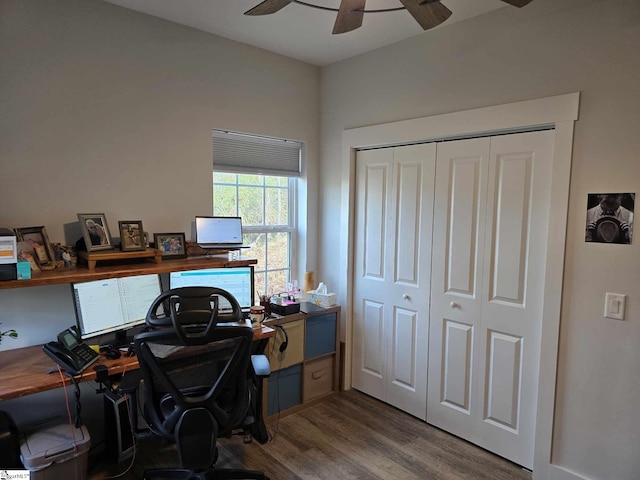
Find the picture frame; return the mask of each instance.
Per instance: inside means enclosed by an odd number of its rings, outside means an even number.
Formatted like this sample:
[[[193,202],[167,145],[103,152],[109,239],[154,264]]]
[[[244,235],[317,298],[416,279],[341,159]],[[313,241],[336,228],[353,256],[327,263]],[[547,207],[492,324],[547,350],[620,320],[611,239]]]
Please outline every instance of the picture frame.
[[[141,220],[125,220],[123,221],[118,221],[118,225],[120,234],[120,241],[121,239],[120,247],[122,251],[134,251],[145,250],[144,232]]]
[[[113,249],[111,237],[107,223],[105,213],[78,213],[77,215],[80,223],[80,227],[83,235],[87,252],[111,249]]]
[[[185,233],[181,232],[175,233],[154,233],[154,243],[156,249],[162,252],[162,259],[178,259],[187,257],[186,242]]]
[[[38,266],[44,269],[51,266],[55,269],[55,255],[46,230],[44,226],[15,228],[16,239],[19,243],[20,249],[20,253],[30,254],[35,260]]]

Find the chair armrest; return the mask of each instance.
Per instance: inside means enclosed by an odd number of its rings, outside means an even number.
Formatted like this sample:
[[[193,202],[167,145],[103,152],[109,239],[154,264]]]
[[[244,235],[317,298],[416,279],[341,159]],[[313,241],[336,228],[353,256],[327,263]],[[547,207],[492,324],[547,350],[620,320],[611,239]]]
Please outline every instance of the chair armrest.
[[[261,354],[262,355],[251,355],[251,360],[254,372],[260,378],[264,378],[270,376],[270,365],[268,360],[266,356]]]
[[[120,382],[118,386],[118,392],[125,394],[130,394],[134,393],[137,389],[142,379],[142,375],[139,369],[134,371],[130,371],[125,373]]]

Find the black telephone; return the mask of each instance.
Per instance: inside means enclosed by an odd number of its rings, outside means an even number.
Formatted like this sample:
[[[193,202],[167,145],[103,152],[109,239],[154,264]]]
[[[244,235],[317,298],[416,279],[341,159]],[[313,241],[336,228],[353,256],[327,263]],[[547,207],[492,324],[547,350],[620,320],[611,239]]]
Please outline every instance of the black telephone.
[[[58,341],[49,342],[43,346],[43,351],[51,358],[62,367],[64,371],[72,375],[77,375],[84,371],[87,367],[96,361],[100,358],[100,354],[92,349],[90,346],[82,342],[76,328],[73,326],[57,335]]]

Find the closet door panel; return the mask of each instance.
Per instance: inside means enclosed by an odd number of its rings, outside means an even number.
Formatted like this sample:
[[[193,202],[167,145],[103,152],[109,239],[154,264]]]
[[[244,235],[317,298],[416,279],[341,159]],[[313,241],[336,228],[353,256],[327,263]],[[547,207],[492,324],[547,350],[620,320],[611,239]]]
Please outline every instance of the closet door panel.
[[[448,191],[449,204],[447,222],[445,257],[446,261],[445,272],[446,291],[471,297],[475,296],[477,285],[476,279],[477,249],[478,238],[477,237],[479,209],[479,182],[481,177],[482,157],[457,158],[449,164]]]
[[[394,147],[393,218],[393,227],[389,232],[388,242],[394,245],[393,263],[389,264],[391,280],[388,284],[388,303],[390,310],[388,344],[388,364],[391,370],[387,380],[387,402],[421,419],[426,419],[427,376],[429,320],[430,305],[428,295],[430,282],[433,197],[433,187],[435,176],[435,156],[436,148],[434,144]]]
[[[532,156],[527,153],[495,155],[496,171],[493,211],[491,213],[494,220],[491,230],[491,259],[489,299],[522,305],[524,301],[524,281],[526,277],[528,242],[529,237],[531,200],[530,195],[532,176]]]
[[[437,153],[432,276],[427,417],[428,422],[470,441],[477,441],[475,423],[470,420],[478,412],[477,391],[477,366],[478,334],[482,301],[480,294],[482,283],[485,217],[490,138],[439,143]]]
[[[416,376],[416,364],[415,359],[418,354],[416,349],[418,348],[416,335],[417,329],[417,312],[400,308],[396,308],[393,315],[392,333],[393,339],[391,343],[390,362],[390,381],[394,386],[415,391],[418,383]]]
[[[390,193],[392,178],[393,151],[389,149],[382,149],[358,152],[356,168],[357,189],[356,196],[356,231],[359,232],[357,245],[355,249],[354,277],[353,338],[353,386],[358,389],[374,397],[384,399],[386,395],[386,340],[387,333],[386,318],[388,314],[387,295],[387,262],[388,254],[393,252],[388,244],[388,224],[390,213]]]
[[[471,389],[473,342],[473,326],[445,319],[443,332],[445,337],[443,340],[442,389],[441,402],[449,407],[459,410],[466,414],[470,414],[471,396]]]
[[[488,366],[487,375],[487,387],[485,391],[484,408],[484,418],[495,425],[510,429],[515,433],[518,428],[519,393],[521,388],[522,348],[522,338],[512,336],[492,331],[487,331],[487,362]]]
[[[354,387],[422,419],[426,419],[426,402],[428,343],[429,299],[431,237],[435,164],[435,144],[424,144],[358,152],[356,158],[356,228],[354,298],[354,350],[352,377]]]
[[[404,161],[398,163],[396,167],[396,209],[394,217],[396,221],[396,235],[391,241],[395,242],[394,283],[415,287],[419,281],[419,262],[422,254],[419,249],[420,231],[420,215],[422,191],[422,174],[424,168],[420,159],[412,162]]]
[[[481,328],[479,334],[482,351],[479,363],[479,381],[478,399],[483,405],[482,415],[477,419],[478,433],[483,447],[528,468],[532,468],[534,444],[544,287],[550,202],[550,193],[554,131],[543,131],[495,137],[491,138],[491,156],[487,210],[487,223],[490,227],[486,234],[485,262],[489,267],[484,272]]]

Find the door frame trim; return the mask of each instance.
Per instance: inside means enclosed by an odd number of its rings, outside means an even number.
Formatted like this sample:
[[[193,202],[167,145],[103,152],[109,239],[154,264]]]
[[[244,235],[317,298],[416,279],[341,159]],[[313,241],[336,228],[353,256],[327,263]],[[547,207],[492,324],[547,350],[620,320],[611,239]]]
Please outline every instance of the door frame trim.
[[[574,123],[578,118],[580,93],[568,94],[444,114],[343,130],[342,145],[342,199],[348,199],[348,207],[341,209],[339,265],[347,265],[346,274],[339,277],[338,304],[348,306],[353,304],[353,273],[355,186],[355,167],[356,151],[360,149],[403,145],[470,136],[491,135],[502,132],[508,133],[543,126],[554,127],[555,131],[550,204],[555,207],[550,211],[544,294],[544,298],[534,454],[534,479],[548,479],[550,474],[555,400],[559,331],[561,308],[570,175],[574,127]],[[351,389],[351,379],[353,322],[351,308],[344,308],[342,312],[345,327],[344,388]]]

